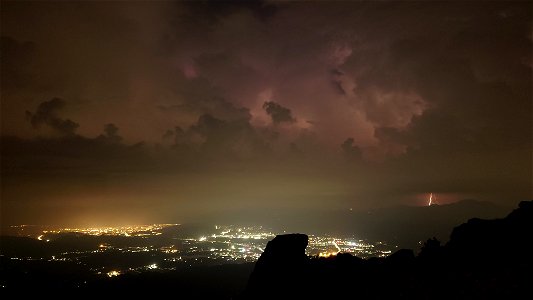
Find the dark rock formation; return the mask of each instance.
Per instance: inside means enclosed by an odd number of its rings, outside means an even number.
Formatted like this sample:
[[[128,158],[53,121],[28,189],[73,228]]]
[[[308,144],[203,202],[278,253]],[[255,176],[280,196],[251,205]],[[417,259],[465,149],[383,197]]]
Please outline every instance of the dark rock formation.
[[[297,296],[291,292],[306,288],[303,284],[306,273],[308,258],[305,252],[308,242],[308,236],[304,234],[288,234],[286,235],[278,235],[273,240],[269,241],[263,253],[257,262],[253,272],[250,277],[247,290],[255,292],[255,297],[266,298],[281,296],[280,291],[287,297]]]
[[[412,250],[402,249],[386,258],[373,258],[364,260],[345,253],[329,258],[307,258],[304,251],[307,244],[307,236],[302,234],[282,235],[269,242],[265,251],[257,263],[251,276],[246,290],[242,297],[246,299],[333,299],[337,298],[386,299],[515,299],[532,295],[533,269],[533,201],[519,203],[520,206],[505,218],[492,220],[472,219],[454,229],[449,242],[443,247],[436,238],[427,240],[417,257]]]

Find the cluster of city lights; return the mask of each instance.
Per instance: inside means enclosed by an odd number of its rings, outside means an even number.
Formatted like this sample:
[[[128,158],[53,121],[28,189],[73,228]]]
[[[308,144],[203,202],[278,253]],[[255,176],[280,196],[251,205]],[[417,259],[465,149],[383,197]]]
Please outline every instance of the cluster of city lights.
[[[71,233],[76,233],[96,236],[107,235],[137,236],[161,235],[161,230],[167,227],[180,225],[178,224],[152,224],[150,225],[137,225],[114,227],[100,227],[78,228],[62,228],[54,230],[44,230],[43,233],[48,234]]]
[[[34,236],[37,240],[45,242],[52,242],[63,234],[74,233],[91,236],[102,236],[103,240],[96,244],[95,248],[71,250],[56,254],[50,257],[34,258],[12,258],[25,260],[32,259],[45,259],[51,261],[69,261],[84,264],[87,258],[96,255],[102,255],[122,253],[126,255],[135,255],[144,259],[147,264],[126,266],[121,269],[101,263],[90,267],[94,272],[111,277],[116,277],[129,272],[139,272],[175,269],[180,265],[219,264],[245,262],[254,262],[260,257],[269,241],[279,234],[272,230],[258,226],[217,225],[194,236],[182,234],[178,227],[169,230],[165,236],[161,236],[163,229],[180,224],[154,224],[146,225],[115,227],[67,228],[47,228]],[[342,253],[350,253],[362,258],[375,257],[383,257],[390,254],[392,247],[380,242],[376,243],[370,243],[354,237],[343,237],[327,235],[309,235],[309,241],[306,250],[306,254],[311,257],[330,257]],[[141,241],[132,239],[126,244],[113,241],[112,236],[132,236],[143,237]],[[28,227],[21,226],[19,230],[26,232]]]

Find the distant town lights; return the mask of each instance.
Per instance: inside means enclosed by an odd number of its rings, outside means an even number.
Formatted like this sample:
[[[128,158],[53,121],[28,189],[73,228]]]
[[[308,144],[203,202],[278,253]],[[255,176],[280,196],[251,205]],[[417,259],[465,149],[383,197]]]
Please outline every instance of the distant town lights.
[[[115,277],[120,275],[121,274],[120,271],[114,270],[113,270],[107,273],[108,278],[109,277]]]
[[[45,242],[47,238],[54,240],[57,234],[63,234],[72,232],[92,236],[120,236],[143,237],[142,244],[135,244],[135,239],[130,246],[118,246],[111,238],[96,244],[96,249],[84,250],[75,250],[63,253],[57,253],[51,260],[76,261],[78,257],[85,257],[89,255],[98,255],[110,248],[120,253],[148,253],[152,256],[162,254],[163,261],[172,262],[190,262],[205,263],[225,261],[229,262],[254,261],[260,257],[266,245],[277,233],[259,226],[215,225],[219,228],[212,227],[210,231],[198,233],[197,237],[185,236],[169,236],[165,240],[168,244],[144,244],[146,237],[160,235],[162,229],[173,224],[155,224],[151,225],[134,225],[119,227],[61,228],[49,228],[34,236],[39,240]],[[341,253],[350,253],[360,257],[385,256],[390,253],[389,246],[380,242],[375,244],[353,237],[349,237],[326,235],[309,235],[309,243],[305,253],[310,256],[328,257]],[[165,270],[175,267],[168,264],[149,263],[127,269],[98,273],[111,277],[122,275],[126,272],[135,271]],[[181,244],[177,250],[177,243]]]

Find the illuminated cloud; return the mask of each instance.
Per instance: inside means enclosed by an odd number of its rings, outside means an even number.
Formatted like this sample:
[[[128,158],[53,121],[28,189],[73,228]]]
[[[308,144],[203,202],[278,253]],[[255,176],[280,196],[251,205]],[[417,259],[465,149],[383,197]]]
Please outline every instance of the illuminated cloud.
[[[245,206],[260,208],[270,205],[288,207],[368,207],[408,202],[411,196],[429,192],[448,193],[489,200],[514,201],[531,197],[531,11],[526,3],[458,3],[310,2],[139,2],[10,2],[2,4],[2,127],[2,194],[4,209],[30,215],[29,206],[50,210],[45,215],[52,218],[56,201],[64,201],[74,214],[81,207],[130,207],[140,214],[149,202],[157,213],[181,216],[222,212]]]

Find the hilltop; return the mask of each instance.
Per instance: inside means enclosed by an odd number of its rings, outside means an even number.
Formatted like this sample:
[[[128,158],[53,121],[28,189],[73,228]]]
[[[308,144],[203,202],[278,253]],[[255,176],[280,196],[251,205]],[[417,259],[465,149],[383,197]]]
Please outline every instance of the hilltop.
[[[246,291],[241,295],[245,299],[290,299],[350,297],[369,299],[484,299],[492,298],[510,299],[529,294],[531,290],[533,259],[533,201],[519,203],[519,207],[504,218],[490,220],[474,219],[454,228],[449,241],[443,245],[435,238],[428,239],[417,256],[410,249],[402,249],[385,258],[372,258],[366,260],[344,253],[329,258],[307,257],[304,250],[307,245],[307,235],[302,234],[280,235],[269,242],[250,277]]]

